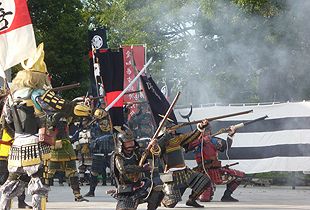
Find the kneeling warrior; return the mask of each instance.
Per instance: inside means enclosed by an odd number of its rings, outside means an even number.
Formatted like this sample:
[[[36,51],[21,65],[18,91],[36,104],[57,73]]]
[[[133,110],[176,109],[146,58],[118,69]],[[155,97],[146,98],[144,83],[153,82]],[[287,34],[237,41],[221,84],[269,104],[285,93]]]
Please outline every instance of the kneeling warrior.
[[[221,199],[222,202],[234,202],[239,201],[231,196],[231,195],[240,184],[242,179],[245,175],[244,172],[238,171],[239,170],[230,169],[226,166],[222,167],[221,163],[218,159],[218,151],[223,152],[230,148],[232,144],[235,131],[234,127],[231,125],[228,135],[227,140],[222,139],[217,137],[212,137],[210,134],[210,127],[196,140],[190,143],[188,149],[193,150],[195,155],[195,159],[198,165],[194,170],[198,171],[202,173],[207,173],[210,177],[212,181],[213,186],[206,189],[200,197],[200,201],[205,202],[211,201],[215,190],[215,186],[218,185],[226,184],[227,187]]]
[[[187,201],[185,205],[196,207],[204,207],[196,202],[196,201],[200,195],[211,183],[209,178],[206,174],[202,173],[196,172],[187,167],[185,163],[183,147],[198,138],[202,131],[204,133],[204,128],[209,124],[206,120],[201,123],[197,124],[197,130],[183,134],[177,135],[174,130],[170,132],[168,128],[159,140],[158,139],[158,144],[161,148],[163,159],[165,165],[164,174],[161,178],[164,183],[164,190],[165,196],[162,202],[164,206],[170,208],[174,208],[178,202],[182,200],[182,195],[187,188],[191,188],[192,192]]]
[[[113,154],[111,158],[111,167],[112,173],[115,178],[117,188],[117,192],[113,196],[118,200],[116,208],[118,210],[135,210],[140,203],[147,202],[148,204],[147,210],[155,210],[159,206],[163,196],[160,185],[160,181],[159,177],[153,177],[153,184],[150,179],[145,177],[145,173],[150,171],[149,165],[139,166],[139,162],[141,158],[142,151],[138,147],[132,132],[128,127],[125,131],[121,132],[117,135],[117,139],[121,145],[120,151]]]

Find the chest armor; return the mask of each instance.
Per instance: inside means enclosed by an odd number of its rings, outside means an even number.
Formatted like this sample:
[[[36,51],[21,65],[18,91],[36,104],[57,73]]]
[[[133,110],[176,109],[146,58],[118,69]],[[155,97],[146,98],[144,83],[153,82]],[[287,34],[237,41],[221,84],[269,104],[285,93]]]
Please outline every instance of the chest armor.
[[[16,134],[17,133],[23,133],[32,134],[37,134],[41,123],[40,124],[40,120],[35,114],[35,110],[33,106],[31,105],[31,101],[29,98],[28,100],[24,100],[20,101],[17,105],[16,104],[14,109],[13,104],[11,108],[13,111],[13,120]]]
[[[108,135],[103,135],[99,137],[92,141],[91,142],[90,147],[93,154],[103,154],[106,156],[114,150],[114,143],[113,136],[110,134],[106,134]]]
[[[183,140],[181,136],[177,136],[170,140],[169,140],[167,145],[166,146],[166,151],[163,156],[165,162],[166,168],[166,170],[173,168],[184,167],[185,165],[183,147],[180,146],[180,145],[182,141]]]
[[[10,106],[12,111],[13,121],[16,133],[25,134],[29,134],[33,135],[38,133],[38,129],[40,128],[42,123],[41,123],[37,113],[38,113],[38,111],[35,107],[34,101],[31,98],[33,91],[32,89],[28,88],[23,88],[13,93],[14,103],[10,102]]]
[[[202,161],[202,157],[201,154],[202,154],[203,155],[203,159],[204,161],[209,160],[218,160],[218,152],[215,146],[209,141],[204,141],[203,146],[203,148],[202,148],[201,147],[201,144],[197,146],[194,152],[196,161],[199,163],[203,162]],[[201,153],[201,148],[203,152]]]
[[[142,175],[141,172],[134,172],[130,173],[124,174],[122,178],[125,183],[133,183],[138,182],[141,178]],[[134,153],[131,157],[127,157],[123,156],[123,160],[124,166],[129,165],[138,165],[140,160],[138,156]]]

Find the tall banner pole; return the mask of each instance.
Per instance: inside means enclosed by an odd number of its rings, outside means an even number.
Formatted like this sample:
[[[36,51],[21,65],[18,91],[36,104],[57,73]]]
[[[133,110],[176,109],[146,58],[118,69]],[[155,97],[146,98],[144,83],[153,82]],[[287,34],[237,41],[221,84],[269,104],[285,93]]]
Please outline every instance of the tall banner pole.
[[[97,63],[97,60],[95,56],[96,49],[93,44],[91,45],[92,49],[92,56],[93,62],[94,74],[95,82],[96,86],[97,96],[99,96],[99,90],[97,77],[100,76],[100,66],[98,61]]]

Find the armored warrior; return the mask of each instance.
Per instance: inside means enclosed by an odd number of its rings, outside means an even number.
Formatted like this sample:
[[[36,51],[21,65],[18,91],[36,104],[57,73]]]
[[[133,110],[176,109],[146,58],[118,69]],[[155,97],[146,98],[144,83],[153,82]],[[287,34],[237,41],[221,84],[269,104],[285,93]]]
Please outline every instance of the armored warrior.
[[[15,128],[14,141],[10,150],[8,161],[8,166],[9,176],[7,180],[0,189],[2,193],[0,204],[0,210],[9,210],[11,207],[11,199],[22,194],[29,177],[31,177],[28,187],[28,191],[32,196],[32,205],[34,210],[38,210],[45,209],[44,198],[48,195],[49,188],[44,182],[43,178],[45,170],[44,163],[51,157],[50,150],[50,145],[53,144],[53,133],[49,131],[47,120],[47,116],[52,115],[56,119],[60,119],[62,115],[66,117],[67,113],[85,116],[90,114],[85,108],[73,103],[69,103],[58,97],[51,89],[50,81],[44,59],[43,42],[38,47],[33,57],[22,63],[24,70],[18,72],[16,76],[13,80],[11,89],[12,95],[5,105],[3,113],[8,124],[13,123]]]
[[[164,183],[164,190],[165,196],[162,202],[165,207],[171,208],[175,207],[178,202],[182,200],[182,195],[187,188],[191,188],[192,192],[187,201],[185,205],[196,207],[204,207],[196,202],[196,201],[200,195],[211,183],[209,177],[205,174],[194,171],[187,167],[185,163],[184,156],[184,151],[183,147],[198,138],[201,133],[204,132],[204,128],[209,124],[206,120],[201,123],[197,124],[197,129],[191,132],[183,134],[176,134],[175,131],[170,131],[168,128],[164,133],[158,140],[158,144],[161,149],[162,153],[163,160],[165,165],[164,174],[161,178]]]
[[[106,168],[109,167],[110,169],[110,156],[114,148],[114,142],[113,137],[111,133],[111,128],[109,120],[109,115],[99,120],[95,126],[92,135],[92,139],[90,143],[90,151],[92,155],[91,173],[90,178],[90,187],[89,192],[84,197],[95,197],[95,190],[98,183],[98,175],[101,174],[103,178],[103,184],[106,185],[107,174],[106,173]]]
[[[3,122],[1,122],[2,130],[2,138],[0,141],[0,185],[4,184],[7,179],[9,175],[8,166],[8,157],[10,148],[13,142],[14,130],[10,126],[6,124],[4,119],[2,117]],[[18,208],[24,208],[28,209],[33,208],[25,202],[25,189],[19,197],[18,195]]]
[[[88,126],[89,120],[84,118],[80,120],[81,121],[70,125],[72,127],[71,128],[77,125],[79,125],[73,133],[74,133],[71,137],[71,141],[73,145],[73,147],[77,155],[78,161],[78,171],[80,180],[80,184],[83,184],[84,182],[89,183],[90,178],[87,174],[87,171],[89,171],[92,164],[92,159],[90,149],[90,143],[92,138],[91,131],[91,126]]]
[[[42,141],[38,134],[40,128],[45,127],[44,122],[44,109],[55,109],[58,101],[55,104],[42,102],[47,99],[47,92],[43,90],[50,87],[50,83],[46,69],[46,66],[43,60],[44,58],[43,43],[37,49],[34,58],[28,59],[27,64],[23,63],[24,70],[18,72],[12,83],[12,98],[7,99],[3,112],[7,124],[13,123],[15,128],[14,141],[10,149],[8,160],[8,166],[9,176],[7,180],[0,188],[2,192],[0,207],[3,210],[10,209],[10,204],[13,197],[21,195],[28,181],[28,176],[32,176],[28,186],[28,191],[32,196],[32,201],[33,209],[42,209],[41,201],[43,197],[47,195],[49,189],[42,182],[44,167],[42,162],[50,157],[50,149],[49,145]],[[62,108],[61,104],[58,105]]]
[[[216,185],[222,184],[226,184],[227,187],[221,199],[222,202],[234,202],[239,201],[231,196],[231,195],[240,184],[242,179],[246,175],[242,172],[237,170],[230,169],[226,166],[222,167],[221,162],[218,158],[218,152],[224,152],[231,147],[233,141],[233,137],[235,133],[235,130],[233,126],[231,126],[228,134],[227,141],[221,138],[215,137],[210,136],[210,127],[196,140],[190,143],[188,147],[189,150],[193,150],[195,155],[195,159],[198,165],[195,169],[197,171],[208,174],[210,176],[213,186],[206,189],[200,197],[200,201],[205,202],[211,201],[213,196]]]
[[[57,131],[56,139],[55,144],[51,151],[51,158],[48,165],[48,173],[49,177],[53,177],[56,172],[65,172],[65,176],[69,178],[70,186],[72,188],[75,199],[76,202],[89,201],[83,197],[80,193],[79,180],[76,162],[77,157],[69,136],[69,124],[73,118],[81,118],[84,123],[84,127],[90,126],[88,120],[92,114],[96,121],[106,116],[106,112],[101,109],[96,109],[92,110],[89,104],[85,103],[80,103],[78,104],[76,100],[72,100],[74,104],[79,107],[73,114],[68,114],[68,113],[55,122],[54,130]],[[82,159],[86,159],[89,158],[89,151],[87,147],[87,142],[82,142],[80,150],[82,153]],[[86,136],[82,135],[84,140],[88,141],[89,135],[87,128],[86,129]],[[85,132],[82,130],[83,134]]]
[[[85,201],[89,201],[83,197],[80,193],[79,180],[75,159],[76,161],[76,155],[70,140],[69,138],[67,118],[63,117],[56,122],[54,130],[57,131],[56,140],[54,145],[51,150],[51,157],[48,163],[48,177],[53,178],[56,172],[64,172],[65,176],[69,178],[70,186],[72,188],[75,199],[76,202]]]
[[[116,210],[135,210],[140,203],[147,202],[148,204],[147,210],[155,210],[159,206],[162,199],[164,195],[161,189],[161,183],[157,172],[157,177],[153,170],[153,176],[151,180],[145,176],[146,172],[152,171],[147,163],[143,166],[139,166],[139,162],[141,157],[142,152],[139,148],[134,138],[132,131],[128,127],[125,131],[121,132],[117,135],[117,139],[121,145],[120,151],[116,151],[111,158],[111,171],[115,178],[117,190],[114,196],[117,200]]]
[[[134,133],[136,138],[151,137],[154,133],[155,131],[153,123],[152,115],[148,110],[148,105],[146,104],[139,104],[138,108],[138,112],[133,115],[130,119],[128,123],[128,124],[130,128]]]

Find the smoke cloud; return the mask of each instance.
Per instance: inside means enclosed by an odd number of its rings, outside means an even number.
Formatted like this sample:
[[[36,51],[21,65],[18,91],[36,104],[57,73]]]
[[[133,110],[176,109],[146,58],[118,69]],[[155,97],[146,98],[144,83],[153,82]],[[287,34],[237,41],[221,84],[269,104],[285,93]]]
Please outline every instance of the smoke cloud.
[[[236,5],[227,1],[220,0],[215,2],[210,14],[204,15],[203,5],[196,3],[190,3],[167,15],[163,15],[158,21],[161,25],[170,24],[187,19],[184,28],[190,28],[176,37],[167,37],[173,41],[167,53],[162,70],[167,83],[173,83],[174,90],[182,90],[182,95],[179,104],[232,103],[283,101],[296,101],[308,99],[310,94],[310,86],[307,79],[309,70],[310,50],[309,43],[310,31],[309,17],[310,11],[310,1],[296,0],[281,1],[281,6],[274,12],[278,15],[267,17],[247,13]]]

